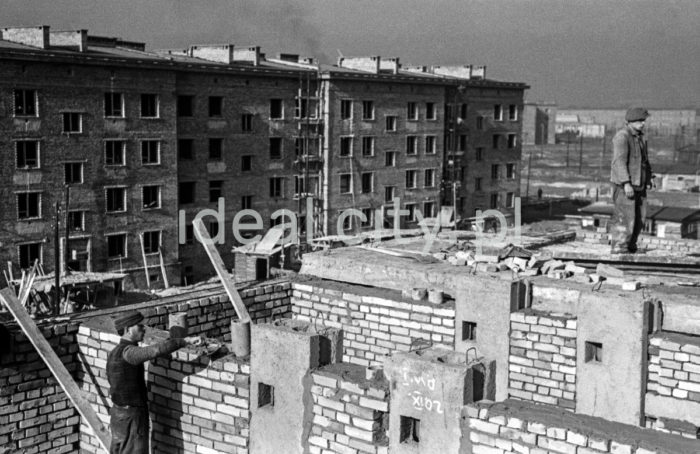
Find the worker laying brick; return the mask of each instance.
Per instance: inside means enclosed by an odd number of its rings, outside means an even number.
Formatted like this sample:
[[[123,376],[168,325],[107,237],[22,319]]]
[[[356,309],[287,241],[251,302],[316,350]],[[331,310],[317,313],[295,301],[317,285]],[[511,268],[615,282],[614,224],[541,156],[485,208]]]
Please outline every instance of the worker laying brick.
[[[199,336],[171,339],[145,347],[138,346],[139,342],[143,341],[146,329],[142,323],[144,316],[135,310],[118,316],[113,322],[118,333],[122,336],[120,342],[108,355],[107,366],[107,375],[110,386],[110,394],[113,404],[110,410],[110,424],[112,435],[111,454],[145,454],[149,452],[149,418],[146,387],[143,364],[160,356],[166,355],[188,345],[198,345],[202,342]]]

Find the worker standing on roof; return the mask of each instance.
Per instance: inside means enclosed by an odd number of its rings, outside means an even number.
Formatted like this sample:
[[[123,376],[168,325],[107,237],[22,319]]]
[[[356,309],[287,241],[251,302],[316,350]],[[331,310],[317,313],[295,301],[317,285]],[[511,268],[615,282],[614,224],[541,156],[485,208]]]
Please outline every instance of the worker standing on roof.
[[[611,169],[611,181],[613,185],[613,196],[614,208],[612,220],[612,234],[611,253],[635,253],[637,249],[637,239],[645,223],[646,211],[646,190],[651,187],[653,177],[648,157],[647,142],[643,133],[645,122],[649,115],[646,109],[637,107],[628,110],[625,117],[626,125],[616,133],[613,139],[613,153]]]
[[[136,311],[131,311],[114,319],[115,328],[122,337],[119,344],[108,354],[107,367],[107,375],[110,386],[110,394],[113,404],[110,410],[110,424],[112,435],[110,454],[149,454],[149,418],[147,402],[147,392],[144,374],[144,363],[157,357],[171,353],[187,345],[198,345],[202,342],[200,337],[189,337],[182,339],[171,339],[145,347],[139,347],[138,343],[144,340],[145,328],[142,322],[144,318],[142,314]]]

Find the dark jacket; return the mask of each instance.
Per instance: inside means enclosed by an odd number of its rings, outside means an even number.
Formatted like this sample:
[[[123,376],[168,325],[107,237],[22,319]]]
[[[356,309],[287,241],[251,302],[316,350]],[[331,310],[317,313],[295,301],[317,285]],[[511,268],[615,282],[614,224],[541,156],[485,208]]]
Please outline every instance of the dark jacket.
[[[146,347],[140,347],[134,342],[122,338],[117,346],[109,353],[107,361],[107,376],[110,386],[110,394],[114,404],[120,406],[147,407],[147,390],[144,375],[144,368],[143,363],[174,351],[186,345],[185,339],[173,339]]]
[[[641,190],[646,189],[646,185],[651,183],[651,168],[648,161],[647,144],[646,140],[641,132],[636,131],[628,126],[626,126],[617,132],[613,139],[613,155],[611,169],[611,183],[622,185],[628,181],[637,190]]]

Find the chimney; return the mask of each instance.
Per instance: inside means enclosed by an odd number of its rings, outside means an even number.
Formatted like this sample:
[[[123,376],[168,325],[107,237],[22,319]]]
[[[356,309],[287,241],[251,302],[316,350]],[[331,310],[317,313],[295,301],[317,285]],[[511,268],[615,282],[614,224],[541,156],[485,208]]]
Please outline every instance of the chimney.
[[[84,52],[88,47],[88,31],[83,29],[84,30],[66,31],[50,31],[50,39],[52,47],[60,47],[79,51],[80,52]]]
[[[255,66],[259,65],[260,61],[260,46],[251,46],[244,48],[237,48],[233,50],[233,62],[251,62]]]
[[[230,64],[234,61],[234,44],[223,44],[221,45],[194,45],[189,47],[189,56],[215,62]]]
[[[486,66],[474,66],[472,70],[472,78],[477,79],[485,79],[486,77]]]
[[[398,57],[394,57],[390,58],[380,58],[380,62],[379,67],[380,72],[389,72],[392,74],[398,74],[400,66]]]
[[[337,66],[344,68],[352,69],[376,74],[379,73],[380,67],[380,62],[381,58],[378,56],[371,56],[369,57],[339,57]]]
[[[464,65],[462,66],[432,66],[431,70],[434,74],[439,75],[464,79],[470,79],[472,76],[472,65]]]
[[[43,49],[49,49],[50,45],[50,27],[46,25],[31,27],[11,27],[0,29],[0,38],[7,41]]]

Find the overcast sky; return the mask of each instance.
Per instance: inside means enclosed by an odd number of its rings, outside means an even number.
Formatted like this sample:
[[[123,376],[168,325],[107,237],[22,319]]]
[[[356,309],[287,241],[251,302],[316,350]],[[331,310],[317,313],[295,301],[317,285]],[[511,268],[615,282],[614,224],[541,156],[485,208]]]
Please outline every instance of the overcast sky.
[[[335,62],[339,52],[346,56],[365,55],[398,56],[404,64],[471,64],[487,66],[487,78],[526,82],[532,87],[526,94],[526,99],[555,101],[561,106],[598,107],[625,107],[635,103],[651,107],[700,107],[700,0],[322,0],[0,0],[0,26],[49,24],[53,29],[88,29],[90,33],[146,41],[148,49],[180,47],[196,43],[231,43],[241,45],[260,45],[269,56],[287,52],[315,55],[328,63]]]

